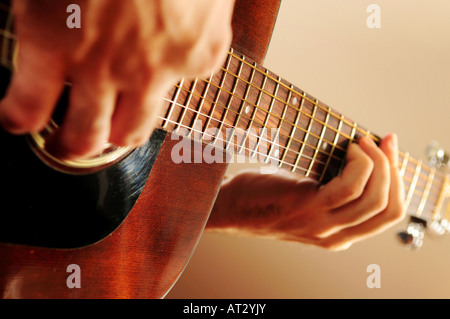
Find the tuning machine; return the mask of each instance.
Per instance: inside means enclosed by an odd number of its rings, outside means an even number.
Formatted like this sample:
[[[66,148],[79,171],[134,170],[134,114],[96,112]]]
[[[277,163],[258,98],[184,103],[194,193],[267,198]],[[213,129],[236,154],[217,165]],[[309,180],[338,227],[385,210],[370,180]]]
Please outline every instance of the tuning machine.
[[[411,216],[406,226],[405,230],[398,232],[398,237],[403,244],[412,249],[417,249],[421,247],[425,236],[425,232],[430,232],[435,235],[442,235],[450,231],[450,225],[449,221],[450,213],[450,175],[447,175],[448,169],[450,165],[450,155],[442,149],[436,141],[431,141],[426,149],[426,155],[429,161],[429,165],[432,169],[432,182],[436,172],[439,171],[443,179],[439,182],[439,193],[435,201],[433,210],[426,214],[421,214],[418,216]],[[428,196],[429,187],[427,192],[424,190],[423,194],[428,194],[421,200],[425,200]],[[421,213],[423,209],[424,205],[422,204]]]
[[[447,168],[449,165],[450,157],[448,153],[444,151],[444,149],[440,147],[438,143],[434,141],[430,142],[426,150],[426,154],[428,158],[430,166],[437,168]]]
[[[408,224],[407,225],[406,230],[398,232],[398,237],[401,242],[407,247],[411,249],[416,249],[420,248],[423,244],[424,234],[425,236],[425,230],[427,226],[427,222],[422,219],[417,217],[411,216]]]

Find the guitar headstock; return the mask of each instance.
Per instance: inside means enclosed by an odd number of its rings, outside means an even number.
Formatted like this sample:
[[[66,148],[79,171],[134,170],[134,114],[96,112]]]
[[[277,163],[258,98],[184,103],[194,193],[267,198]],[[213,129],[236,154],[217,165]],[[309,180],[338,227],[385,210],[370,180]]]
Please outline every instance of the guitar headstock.
[[[398,236],[401,242],[409,248],[414,249],[420,248],[423,244],[425,233],[429,231],[433,234],[442,235],[450,231],[450,174],[449,170],[450,166],[450,158],[449,153],[444,151],[436,142],[431,142],[427,148],[428,164],[424,188],[419,197],[420,202],[417,206],[416,210],[410,217],[405,230],[399,232]],[[422,165],[420,161],[419,168],[419,174],[421,171]],[[427,204],[429,208],[428,213],[424,208]],[[415,173],[416,181],[417,183],[417,176]],[[407,207],[410,204],[408,200]]]

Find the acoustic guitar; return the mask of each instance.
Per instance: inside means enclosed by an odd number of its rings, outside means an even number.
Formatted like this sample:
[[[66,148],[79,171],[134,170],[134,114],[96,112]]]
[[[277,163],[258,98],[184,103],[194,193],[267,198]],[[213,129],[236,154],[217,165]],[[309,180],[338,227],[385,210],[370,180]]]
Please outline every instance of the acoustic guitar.
[[[0,130],[2,146],[0,161],[2,188],[1,194],[0,251],[0,297],[5,298],[163,298],[178,279],[193,253],[206,224],[225,173],[230,155],[238,154],[264,161],[271,168],[288,170],[323,183],[338,175],[343,166],[348,145],[364,135],[378,142],[378,136],[262,66],[280,4],[280,0],[237,0],[233,20],[234,39],[223,66],[207,78],[181,79],[163,99],[164,107],[159,119],[159,126],[147,144],[137,149],[109,147],[98,157],[81,161],[63,161],[47,153],[44,148],[46,137],[56,129],[70,93],[70,84],[64,93],[51,123],[41,132],[24,136],[12,136]],[[411,218],[407,228],[398,238],[411,247],[420,247],[426,228],[438,233],[449,231],[450,204],[450,176],[440,169],[448,164],[448,156],[437,147],[430,164],[414,159],[406,152],[399,152],[399,167],[406,189],[405,206]],[[3,97],[15,66],[14,59],[17,47],[9,1],[1,0],[0,5],[1,65],[0,86]],[[190,145],[187,155],[180,146]],[[206,160],[205,155],[211,156],[214,160]]]

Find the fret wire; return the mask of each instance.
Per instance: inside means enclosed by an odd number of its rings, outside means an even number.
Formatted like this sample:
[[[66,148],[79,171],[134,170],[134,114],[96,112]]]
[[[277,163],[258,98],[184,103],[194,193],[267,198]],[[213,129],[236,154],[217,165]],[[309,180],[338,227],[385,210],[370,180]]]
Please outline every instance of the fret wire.
[[[267,130],[267,125],[269,121],[270,113],[271,112],[272,112],[275,100],[272,97],[270,105],[263,124],[263,129],[261,133],[261,134],[265,134]],[[278,92],[279,85],[277,84],[276,84],[274,92],[275,92],[275,96]],[[260,139],[257,143],[257,147],[259,147],[260,141]],[[269,155],[271,150],[270,149],[268,154]]]
[[[405,155],[403,160],[402,163],[400,171],[400,175],[402,178],[405,174],[406,167],[408,162],[409,154],[410,153],[406,153],[403,155]]]
[[[282,121],[280,121],[278,126],[277,129],[276,134],[274,139],[277,140],[279,137],[279,132],[281,131]],[[288,106],[285,104],[284,105],[283,111],[281,117],[284,118],[285,118]],[[288,92],[288,94],[286,100],[286,101],[290,101],[290,100],[292,97],[292,92]],[[281,168],[281,161],[279,165]],[[287,138],[290,140],[290,137]],[[280,154],[277,155],[280,156]],[[285,151],[284,153],[286,153]]]
[[[291,142],[292,144],[293,137],[295,134],[296,129],[297,125],[302,113],[298,112],[296,112],[296,117],[294,125],[288,138],[288,141],[287,146],[283,154],[281,161],[284,161],[290,148]],[[302,97],[301,99],[300,106],[300,110],[303,106],[304,99]],[[290,91],[289,96],[290,97],[292,93]]]
[[[195,112],[195,113],[191,126],[192,124],[192,128],[198,120],[200,114],[203,107],[204,102],[206,97],[209,90],[209,83],[206,83],[205,87],[202,94],[199,97],[199,101],[198,112]],[[211,82],[214,75],[214,72],[212,72],[209,78],[209,79]],[[188,136],[190,136],[191,135],[191,131],[190,130]]]
[[[211,116],[213,115],[218,101],[221,93],[220,87],[223,87],[225,81],[226,75],[226,73],[224,72],[221,77],[220,82],[220,86],[216,93],[214,100],[212,103],[211,108],[209,114]],[[206,132],[210,123],[210,118],[208,118],[206,123],[204,131]],[[227,69],[229,67],[231,60],[229,56],[227,58],[226,65]],[[209,83],[213,85],[213,82],[211,82]]]
[[[240,78],[240,75],[242,71],[243,65],[242,61],[239,65],[238,75],[236,79],[235,80],[232,90],[232,94],[234,95],[230,95],[228,99],[227,104],[222,115],[222,123],[220,124],[219,131],[221,131],[223,127],[223,122],[225,121],[228,114],[228,111],[229,109],[234,96],[235,96],[236,90],[238,86],[238,82]],[[230,140],[234,134],[234,128],[232,128],[233,132],[231,135]],[[227,143],[225,146],[225,150],[228,149]],[[237,111],[236,114],[238,114]],[[213,144],[215,143],[214,141]]]
[[[257,110],[259,109],[259,104],[262,98],[262,94],[261,90],[258,94],[257,100],[256,101],[256,105],[252,105],[254,106],[254,108],[248,130],[249,131],[253,125],[255,117],[256,117]],[[265,86],[267,81],[267,77],[264,77],[261,85],[262,87],[263,90]],[[255,156],[253,155],[255,154],[251,155],[249,156],[251,157]],[[263,125],[262,124],[257,122],[257,124]],[[256,148],[255,149],[256,151]]]
[[[191,85],[191,88],[185,103],[186,106],[190,105],[190,102],[192,98],[193,94],[193,92],[195,92],[196,85],[197,85],[198,80],[197,77]],[[183,109],[180,115],[179,123],[182,123],[187,112],[188,107],[187,109],[187,107]],[[179,129],[180,127],[179,125],[175,127],[174,131],[176,131],[176,133]],[[190,134],[188,130],[188,135]]]
[[[162,119],[173,123],[176,124],[175,121],[170,120],[160,116],[158,116]],[[205,135],[205,134],[210,136],[211,137],[215,137],[211,135],[210,135],[205,132],[203,132],[193,129],[196,131]],[[284,165],[285,164],[291,166],[293,165],[285,161]],[[249,152],[254,151],[249,149],[245,147],[243,148],[249,151]],[[262,154],[258,153],[260,155],[268,156],[266,154]],[[237,147],[238,146],[235,142],[233,145]],[[182,123],[181,125],[186,127],[188,127],[184,125]],[[316,173],[314,174],[318,175],[317,173],[313,172],[311,173]],[[224,142],[225,142],[225,140],[221,140]],[[301,168],[300,168],[302,170],[306,170]]]
[[[180,86],[176,89],[175,94],[175,96],[173,102],[171,102],[171,105],[167,115],[167,118],[170,119],[173,112],[173,108],[175,104],[178,99],[179,95],[181,91],[181,87],[183,86],[184,82],[184,78],[182,78],[180,82]],[[168,124],[167,120],[166,122],[163,122],[162,129],[166,128]]]
[[[338,142],[340,135],[339,133],[342,129],[343,121],[341,115],[338,126],[338,133],[336,133],[332,146],[332,148],[330,152],[330,155],[334,153],[335,146]],[[319,180],[321,182],[325,176],[326,172],[331,161],[331,156],[328,157],[328,158],[321,176]]]
[[[282,122],[280,119],[277,130],[273,139],[277,141],[279,130]],[[274,96],[276,96],[278,93],[279,88],[279,84],[276,84],[274,92]],[[269,110],[272,111],[275,101],[272,97],[272,99]],[[270,155],[272,153],[273,147],[274,144],[272,143],[268,151],[268,155]],[[265,124],[267,127],[267,125],[270,115],[267,115]],[[285,105],[283,112],[284,110],[285,112],[286,107]],[[282,116],[281,114],[281,118],[284,118],[283,114]]]
[[[318,153],[318,150],[321,149],[322,145],[323,138],[326,131],[327,126],[323,126],[322,129],[321,133],[320,138],[318,141],[317,147],[314,151],[313,157],[308,168],[308,170],[306,174],[306,177],[308,177],[312,169]],[[328,112],[325,119],[325,123],[328,123],[330,114]]]
[[[418,177],[421,170],[421,165],[422,167],[421,160],[416,167],[416,168],[412,181],[409,187],[409,188],[405,202],[405,210],[408,210],[413,194],[414,193]]]
[[[424,192],[423,193],[421,197],[421,199],[417,212],[417,216],[420,217],[423,212],[426,203],[428,199],[429,193],[434,180],[434,176],[435,170],[433,167],[432,170],[428,177]]]
[[[269,113],[267,111],[260,107],[259,108],[259,104],[262,98],[262,94],[261,93],[258,97],[258,101],[257,104],[258,106],[254,106],[260,110],[262,110],[267,113],[266,118],[264,123],[259,123],[262,127],[261,133],[258,135],[261,136],[262,136],[266,130],[267,126],[266,127],[267,122],[267,118],[269,115]],[[258,137],[254,149],[257,150],[260,144],[262,138]],[[261,87],[264,89],[266,82],[267,77],[264,77],[264,85]],[[256,110],[254,114],[256,115]],[[266,73],[268,72],[267,70]]]
[[[303,155],[305,143],[301,147],[300,151],[295,162],[295,166],[293,168],[292,172],[294,172],[297,167],[301,156]],[[311,131],[313,120],[312,122],[312,118],[311,118],[308,125],[308,129],[306,134],[305,135],[304,140],[307,141],[308,139],[310,134],[308,133]],[[316,116],[315,115],[317,108],[315,105],[313,108],[312,116]],[[309,174],[305,176],[308,177],[309,175]]]
[[[446,175],[443,181],[440,192],[438,196],[437,205],[436,203],[435,209],[432,213],[432,219],[435,220],[437,215],[441,212],[443,205],[445,201],[446,197],[450,195],[450,175]]]
[[[242,111],[246,106],[246,105],[245,101],[247,100],[250,90],[251,86],[247,85],[246,90],[243,101],[241,103],[239,118],[238,120],[239,120],[241,115],[242,115]],[[250,78],[250,82],[253,82],[254,77],[255,73],[255,69],[253,67],[252,69]],[[244,131],[244,135],[241,142],[241,146],[245,143],[247,136]],[[252,119],[253,121],[255,114],[256,116],[256,107],[252,115]],[[247,130],[248,132],[251,126],[251,122],[249,120],[249,123],[247,127]],[[241,148],[238,150],[238,154],[240,154],[242,152],[242,148]]]

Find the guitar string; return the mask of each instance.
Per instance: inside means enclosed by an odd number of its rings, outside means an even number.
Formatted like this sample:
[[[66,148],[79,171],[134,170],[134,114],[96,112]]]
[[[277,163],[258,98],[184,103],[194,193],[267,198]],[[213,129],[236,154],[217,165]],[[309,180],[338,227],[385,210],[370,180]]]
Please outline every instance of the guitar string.
[[[211,104],[232,112],[236,114],[236,115],[259,125],[263,128],[271,128],[259,122],[245,115],[243,115],[239,112],[229,108],[217,102],[212,101],[208,99],[202,95],[182,86],[177,84],[174,86],[186,92],[202,99]],[[315,146],[307,143],[306,141],[301,141],[290,135],[287,135],[281,132],[280,134],[285,137],[292,140],[311,148],[314,150],[316,150]],[[312,133],[305,129],[295,126],[297,128],[310,135],[316,138],[321,142],[324,142],[332,146],[334,143]],[[325,155],[330,156],[338,160],[341,159],[323,150],[319,149],[317,150]],[[207,83],[213,84],[207,80],[203,80]],[[341,147],[339,148],[343,151],[346,151]],[[245,103],[244,99],[241,101]],[[255,106],[256,109],[260,109],[259,108]]]
[[[159,116],[160,119],[173,123],[173,124],[181,126],[185,128],[189,131],[194,131],[204,135],[206,134],[214,139],[215,138],[225,143],[231,143],[214,135],[212,135],[204,132],[178,122],[167,118],[162,116]],[[432,213],[436,205],[430,201],[426,201],[425,205],[423,209],[422,213]],[[264,153],[256,152],[256,153],[265,157],[269,157],[283,164],[294,167],[294,165],[288,162],[284,162],[278,159]],[[418,192],[418,190],[415,190],[414,193],[415,196],[411,199],[420,199],[423,194]],[[165,98],[166,101],[173,103],[183,108],[186,108],[186,106],[172,100]],[[414,202],[411,200],[409,207],[409,211],[415,207],[411,205]],[[245,147],[242,147],[249,152],[254,152],[256,151]],[[308,170],[301,167],[298,167],[298,169],[304,172]],[[242,146],[235,143],[230,144],[236,147],[240,147]],[[321,175],[315,172],[310,172],[318,176]],[[414,212],[414,214],[417,210],[419,203],[416,204],[417,207]],[[206,113],[202,115],[207,116]],[[214,119],[212,119],[218,121],[220,120]],[[194,111],[196,110],[188,109]]]
[[[281,82],[275,79],[269,75],[269,76],[272,80],[279,84],[280,84],[285,87],[288,88],[289,91],[294,92],[301,97],[306,99],[315,105],[324,110],[328,113],[340,120],[342,120],[347,124],[352,127],[359,130],[359,131],[364,133],[366,134],[370,133],[367,131],[362,131],[360,127],[356,127],[352,124],[351,124],[342,117],[337,117],[333,112],[329,113],[330,109],[325,109],[321,106],[307,97],[307,96],[299,93],[294,90],[293,90],[285,85]],[[268,75],[267,73],[262,73],[259,69],[255,68],[246,61],[242,60],[238,57],[236,55],[232,54],[235,57],[239,59],[243,62],[247,64],[251,67],[255,69],[264,76]],[[5,37],[9,37],[10,38],[14,41],[15,40],[14,35],[6,31],[7,32],[1,32]],[[329,128],[340,134],[340,135],[345,137],[345,133],[339,132],[334,129],[335,128],[330,127],[322,122],[321,123],[325,125]],[[320,141],[324,141],[330,145],[334,145],[335,144],[320,137],[317,137]],[[297,110],[298,110],[288,103],[286,103],[276,98],[280,101],[286,106],[293,108]],[[315,118],[311,117],[307,114],[301,111],[301,112],[309,117],[314,121],[319,121]],[[412,158],[408,158],[408,163],[414,161],[418,162]],[[424,164],[422,168],[429,169]],[[271,95],[271,94],[262,90],[262,92]],[[227,70],[225,70],[226,72],[231,74],[232,73]],[[233,74],[232,75],[237,77],[239,80],[239,77]],[[261,109],[265,112],[267,110]],[[406,155],[404,154],[399,154],[404,156]],[[378,137],[374,136],[374,137],[378,139]],[[349,138],[349,140],[354,140],[350,138]],[[279,118],[281,119],[279,120],[285,120],[283,119]],[[242,79],[241,77],[241,80],[246,81]],[[258,88],[258,90],[261,90],[261,89]],[[298,141],[301,143],[303,142]],[[434,185],[434,183],[431,184]]]
[[[193,109],[188,106],[182,104],[174,101],[168,98],[163,98],[163,100],[176,105],[187,111],[191,111],[197,114],[224,125],[232,129],[237,129],[224,121],[217,119],[210,115],[203,113],[199,110]],[[260,135],[258,135],[251,133],[247,133],[248,131],[241,130],[248,136],[253,136],[260,140],[266,141],[266,142],[279,148],[283,148],[287,152],[291,152],[295,155],[300,155],[300,153],[286,147],[271,140],[265,138]],[[301,158],[305,158],[309,160],[313,160],[313,158],[307,155],[303,154]],[[314,162],[325,165],[325,163],[319,160],[317,160]],[[174,121],[180,124],[183,122],[181,121]],[[339,157],[335,159],[340,160]],[[192,125],[193,128],[196,125]]]
[[[182,104],[167,98],[163,98],[168,102],[179,106],[183,109],[188,110],[193,112],[211,119],[215,121],[223,124],[233,128],[233,127],[226,123],[220,120],[214,118],[197,110],[192,109],[188,106]],[[418,184],[416,186],[412,194],[417,196],[413,198],[419,197],[420,200],[423,196],[425,191],[425,187],[421,190],[417,188]],[[283,164],[287,164],[288,166],[297,167],[296,165],[279,159],[275,159]],[[412,183],[412,179],[405,175],[402,179],[406,182]],[[436,195],[437,193],[430,188],[429,195]],[[176,123],[177,125],[182,124],[172,120],[169,122]],[[297,155],[300,154],[294,151],[290,151]],[[266,154],[258,152],[264,156],[268,156]],[[302,155],[304,157],[311,159],[311,157]],[[300,167],[299,168],[304,171],[308,170]],[[231,144],[235,146],[238,146],[238,144]],[[247,148],[246,149],[253,152],[254,151]],[[252,136],[258,137],[256,134]],[[276,145],[280,147],[284,147],[280,145]],[[270,143],[272,141],[266,140]],[[324,164],[323,161],[319,163]],[[185,125],[181,126],[189,127]],[[196,130],[194,131],[201,132]]]
[[[355,140],[342,132],[338,131],[306,113],[294,107],[288,102],[287,103],[275,97],[266,91],[250,83],[238,76],[234,74],[228,70],[221,68],[229,74],[251,85],[256,88],[263,93],[268,95],[279,100],[283,104],[288,107],[290,107],[297,111],[299,111],[303,114],[309,117],[312,121],[316,121],[324,125],[341,136],[351,141]],[[264,76],[269,78],[287,88],[290,92],[294,92],[298,95],[305,99],[306,99],[324,110],[328,113],[340,120],[344,121],[346,119],[343,117],[336,117],[334,113],[329,113],[329,110],[324,108],[310,99],[304,94],[299,93],[287,86],[283,83],[277,80],[266,73],[263,73],[258,69],[253,66],[243,59],[230,52],[230,56],[231,55],[245,63],[250,66]],[[324,142],[338,149],[345,151],[343,148],[333,142],[326,140],[326,139],[316,135],[313,133],[296,126],[296,127],[314,137],[319,139],[320,143]],[[9,38],[14,41],[16,40],[14,34],[5,30],[0,30],[4,37]],[[252,105],[263,112],[267,112],[267,110],[262,109],[256,105],[244,100],[238,96],[233,95],[245,102]],[[276,117],[292,126],[292,123],[272,114],[272,116]],[[410,157],[408,160],[408,165],[410,161],[413,165],[415,160]],[[326,155],[331,155],[320,149],[318,150]],[[427,165],[423,165],[422,168],[430,172],[426,166]],[[304,142],[298,140],[294,138],[295,141],[303,144]],[[223,89],[214,84],[210,82],[214,86],[215,86],[219,89]],[[350,124],[350,127],[357,128],[352,124]],[[361,131],[367,135],[368,131]],[[399,151],[399,155],[406,155]],[[257,124],[261,125],[265,127],[263,124],[257,122]],[[290,138],[292,137],[284,134],[283,135]],[[410,170],[409,166],[407,165],[406,169]],[[314,149],[314,146],[308,145],[310,147]],[[422,169],[419,174],[422,176]],[[332,155],[333,158],[340,160]],[[209,82],[206,79],[205,82]],[[233,94],[231,92],[228,93]]]
[[[332,116],[339,120],[340,116],[325,108],[319,104],[309,98],[305,95],[301,93],[294,90],[280,81],[260,70],[248,62],[238,56],[229,50],[228,54],[231,55],[242,62],[246,64],[256,71],[264,76],[268,77],[276,83],[284,87],[290,91],[304,98],[316,106],[327,112]],[[343,117],[344,124],[345,123],[356,130],[360,131],[364,136],[371,132],[364,130],[358,126],[349,122]],[[419,164],[419,161],[411,157],[410,160],[413,164]],[[379,142],[380,138],[374,135],[374,141]],[[431,168],[424,166],[424,169],[431,173]],[[290,106],[299,111],[299,110],[291,105]],[[404,153],[400,152],[401,153],[404,155]]]
[[[167,118],[163,116],[157,116],[161,119],[165,121],[173,123],[173,124],[181,126],[185,128],[189,131],[193,131],[201,134],[204,135],[210,136],[211,138],[216,139],[225,143],[226,144],[230,144],[236,147],[242,148],[250,153],[255,153],[264,157],[267,157],[276,161],[281,162],[280,160],[276,158],[266,154],[258,152],[259,151],[252,150],[244,146],[239,145],[231,141],[227,141],[219,137],[207,133],[177,122]],[[296,169],[306,172],[308,170],[301,167],[296,167]],[[282,164],[285,164],[289,166],[295,167],[295,165],[287,162],[283,162]],[[319,176],[319,174],[315,172],[310,172],[315,175]],[[179,103],[174,102],[177,104]]]
[[[198,97],[210,103],[235,113],[239,116],[243,116],[238,112],[228,108],[216,102],[212,101],[193,91],[189,89],[184,87],[180,87],[179,85],[174,85],[178,88],[188,93]],[[318,151],[339,161],[342,163],[345,159],[339,158],[318,148],[317,147],[306,143],[302,141],[297,140],[293,138],[298,142],[307,146],[313,150],[318,150]],[[422,183],[426,183],[428,177],[421,172],[417,175],[419,176],[418,182]],[[318,136],[319,141],[324,141],[330,145],[334,145],[336,143],[325,140]],[[408,166],[406,166],[405,169],[412,173],[416,173],[416,171]],[[256,121],[256,123],[260,125],[264,128],[268,128],[265,125]],[[251,121],[253,121],[251,118],[244,116],[243,117]],[[286,137],[291,138],[291,136],[286,136],[288,135],[282,134]],[[204,81],[207,83],[212,83],[209,81]],[[425,176],[425,179],[421,178]],[[433,186],[437,186],[434,183]],[[309,131],[304,131],[307,132]]]
[[[242,113],[238,112],[216,102],[210,100],[204,97],[203,94],[196,93],[194,87],[194,90],[178,85],[174,86],[184,91],[191,95],[196,96],[212,104],[234,113],[239,117],[243,117],[262,126],[262,128],[268,128],[264,124],[257,121],[255,121],[251,118],[241,114]],[[301,144],[304,144],[310,148],[318,151],[339,161],[343,162],[343,159],[335,156],[315,146],[302,141],[296,139],[290,135],[280,134],[288,138],[291,138]],[[253,105],[256,109],[260,109],[257,105],[249,102],[245,99],[227,90],[223,89],[219,86],[210,81],[203,79],[199,79],[207,84],[211,84],[220,90],[225,92],[235,97],[243,103]],[[345,151],[344,148],[340,147],[333,142],[314,134],[297,126],[298,128],[311,135],[318,138],[318,145],[324,142],[330,145]],[[419,174],[420,179],[417,181],[421,183],[426,183],[428,176],[424,175],[421,170]],[[415,170],[414,170],[408,166],[404,168],[411,172],[415,173]],[[426,179],[424,180],[420,177],[425,177]],[[339,134],[339,130],[335,132]],[[261,109],[265,111],[267,110]],[[432,185],[435,186],[435,184]]]
[[[371,135],[373,140],[376,142],[380,142],[380,138],[373,134],[369,131],[364,130],[360,127],[355,124],[357,123],[352,124],[345,120],[345,117],[341,116],[338,116],[329,109],[325,108],[311,99],[307,97],[305,93],[300,93],[286,85],[285,84],[259,69],[252,64],[248,63],[244,58],[237,57],[233,52],[229,52],[229,55],[233,56],[243,62],[249,66],[254,70],[258,71],[264,77],[269,78],[279,85],[281,85],[289,90],[289,92],[294,93],[299,96],[303,99],[305,99],[323,110],[328,114],[329,114],[339,121],[341,120],[345,123],[350,127],[360,131],[364,135]],[[334,128],[329,126],[325,123],[313,117],[309,114],[302,111],[302,110],[295,107],[288,102],[283,101],[270,93],[259,87],[247,81],[241,77],[228,70],[222,67],[221,69],[237,79],[238,79],[252,86],[261,92],[269,96],[269,97],[277,99],[281,103],[303,114],[313,120],[329,128],[339,134],[343,136],[351,141],[355,140],[343,132],[338,131]],[[418,165],[419,161],[411,157],[410,156],[409,161],[413,164]],[[432,168],[422,164],[424,170],[430,173]],[[399,155],[407,155],[400,150],[399,150]]]

